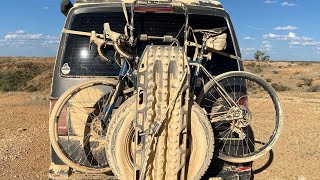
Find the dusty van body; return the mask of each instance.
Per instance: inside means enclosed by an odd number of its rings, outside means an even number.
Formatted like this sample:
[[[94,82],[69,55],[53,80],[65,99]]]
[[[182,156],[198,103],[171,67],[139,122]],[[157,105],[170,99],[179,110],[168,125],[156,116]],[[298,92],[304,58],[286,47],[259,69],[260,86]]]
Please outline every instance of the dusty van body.
[[[156,36],[161,36],[165,35],[176,36],[184,25],[186,13],[187,11],[189,24],[195,29],[209,29],[223,27],[227,27],[227,44],[225,49],[221,52],[212,57],[210,61],[206,62],[204,65],[211,74],[215,76],[225,72],[243,70],[240,51],[235,32],[230,19],[229,15],[218,1],[188,1],[184,0],[176,1],[167,1],[163,0],[153,1],[134,1],[124,0],[129,11],[131,6],[134,5],[135,15],[134,21],[136,34],[146,34]],[[119,72],[119,68],[116,64],[101,60],[95,47],[89,50],[89,37],[80,36],[66,33],[62,33],[55,65],[51,96],[51,109],[63,93],[75,84],[87,80],[97,78],[108,78],[115,81]],[[123,12],[122,2],[111,0],[76,0],[74,5],[66,3],[62,10],[65,15],[67,15],[64,29],[88,32],[94,30],[98,33],[103,33],[103,23],[109,22],[113,30],[117,32],[123,33],[123,28],[127,22]],[[230,164],[216,158],[214,158],[204,178],[215,177],[221,177],[224,179],[250,179],[251,175],[251,171],[250,164]],[[49,171],[49,177],[52,179],[81,179],[85,178],[90,179],[113,178],[113,174],[86,174],[74,171],[63,163],[58,157],[52,148],[51,155],[51,165]],[[141,56],[146,46],[152,44],[152,40],[147,42],[138,42],[137,49],[137,56]],[[111,60],[115,53],[114,49],[109,49],[105,52]],[[111,89],[105,89],[104,93],[108,93]]]

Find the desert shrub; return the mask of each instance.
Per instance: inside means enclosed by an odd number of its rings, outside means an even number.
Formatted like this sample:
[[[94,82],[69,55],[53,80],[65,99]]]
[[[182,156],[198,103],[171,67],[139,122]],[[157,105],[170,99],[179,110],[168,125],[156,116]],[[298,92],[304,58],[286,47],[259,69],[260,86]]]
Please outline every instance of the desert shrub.
[[[310,86],[307,90],[309,92],[320,92],[320,85],[312,85],[314,86]]]
[[[261,67],[263,68],[267,68],[272,66],[269,64],[262,64]]]
[[[272,82],[272,79],[271,78],[267,78],[266,81],[268,82]]]
[[[291,88],[287,86],[275,83],[273,83],[272,86],[276,91],[281,92],[285,91],[289,91]]]
[[[300,65],[303,66],[309,66],[313,63],[309,62],[301,62]]]
[[[253,73],[258,73],[263,72],[263,69],[262,68],[258,66],[254,66],[250,65],[251,66],[246,66],[246,70]]]
[[[258,73],[263,72],[263,69],[260,67],[256,67],[258,68],[254,68],[252,72],[254,73]]]
[[[11,91],[17,91],[20,83],[21,83],[23,77],[21,76],[22,72],[21,71],[17,71],[15,72],[10,72],[6,74],[4,73],[0,74],[0,91],[8,92]]]
[[[246,65],[249,67],[255,67],[256,65],[256,63],[255,62],[251,62]]]
[[[279,74],[279,71],[272,71],[273,74]]]
[[[35,92],[39,90],[39,88],[33,85],[29,85],[31,86],[26,87],[25,91],[30,92]]]
[[[38,75],[42,73],[45,69],[45,67],[40,67],[42,66],[35,64],[37,63],[26,62],[22,62],[16,63],[17,62],[4,66],[3,67],[9,68],[5,71],[0,71],[0,91],[6,92],[15,91],[24,91],[33,92],[38,90],[38,88],[34,86],[30,86],[27,88],[25,88],[28,82]]]
[[[298,87],[302,87],[304,85],[302,83],[298,83],[297,86]]]
[[[300,79],[304,82],[300,83],[297,84],[300,85],[301,88],[303,85],[307,86],[311,86],[314,80],[313,79],[305,78]]]

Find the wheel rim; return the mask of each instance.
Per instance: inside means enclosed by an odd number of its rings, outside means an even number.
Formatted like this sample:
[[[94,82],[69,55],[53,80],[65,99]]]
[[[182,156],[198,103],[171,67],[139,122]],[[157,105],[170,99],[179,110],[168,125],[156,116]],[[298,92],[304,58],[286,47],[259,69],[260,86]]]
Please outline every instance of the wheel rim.
[[[127,162],[132,169],[134,168],[133,162],[134,160],[134,148],[135,144],[133,138],[134,140],[134,128],[132,125],[131,128],[130,128],[127,136],[126,137],[124,148],[125,153],[125,157]]]
[[[233,121],[229,125],[221,123],[214,123],[215,137],[216,146],[219,151],[219,155],[222,159],[231,160],[227,157],[238,158],[232,160],[239,162],[246,162],[244,159],[253,160],[253,157],[257,158],[267,152],[273,145],[279,136],[281,119],[281,108],[273,89],[263,81],[257,81],[255,77],[240,75],[232,75],[230,72],[229,76],[224,76],[222,75],[216,79],[224,88],[228,93],[232,99],[240,105],[244,103],[239,101],[240,97],[246,99],[248,104],[244,105],[248,112],[247,117],[248,118],[247,126],[239,127],[234,124],[246,124],[241,122]],[[215,112],[219,112],[218,108],[214,109],[213,107],[218,107],[218,104],[223,104],[224,108],[226,107],[217,96],[214,88],[215,84],[212,84],[206,88],[206,93],[200,102],[200,106],[204,107],[209,113]],[[242,141],[236,141],[235,138],[239,138],[239,134],[237,130],[245,131],[246,138],[242,138]],[[261,92],[264,92],[264,96],[261,96]],[[247,93],[237,93],[245,91]],[[259,90],[259,86],[264,88],[260,89]],[[270,105],[266,108],[266,104]],[[242,151],[238,149],[242,147]],[[235,131],[230,129],[235,128]],[[260,98],[256,96],[259,94]],[[268,112],[264,110],[270,110]]]
[[[109,131],[107,139],[110,140],[107,146],[108,147],[106,152],[108,155],[113,172],[117,175],[119,179],[126,179],[133,176],[133,161],[134,139],[132,138],[134,135],[134,128],[132,123],[133,119],[126,119],[129,117],[134,117],[134,109],[131,109],[132,106],[126,106],[123,108],[120,107],[114,115],[110,126],[112,130]],[[211,161],[213,154],[213,132],[211,126],[206,117],[200,109],[197,109],[197,114],[191,116],[199,120],[193,120],[192,127],[196,127],[192,132],[188,139],[189,143],[189,147],[186,154],[189,161],[189,165],[188,178],[197,179],[201,177],[207,169]],[[122,116],[118,115],[121,111]],[[202,114],[199,116],[200,112]]]
[[[111,87],[110,83],[100,83],[87,84],[76,89],[60,103],[56,103],[60,106],[55,107],[51,116],[54,120],[51,126],[53,130],[53,135],[50,135],[52,146],[59,158],[68,165],[74,169],[85,172],[105,172],[110,171],[105,154],[105,131],[101,131],[101,127],[99,130],[99,122],[101,118],[102,104],[107,98],[106,92],[110,92]],[[78,123],[82,120],[82,124]],[[65,124],[63,128],[61,124]],[[79,121],[77,124],[76,120]]]

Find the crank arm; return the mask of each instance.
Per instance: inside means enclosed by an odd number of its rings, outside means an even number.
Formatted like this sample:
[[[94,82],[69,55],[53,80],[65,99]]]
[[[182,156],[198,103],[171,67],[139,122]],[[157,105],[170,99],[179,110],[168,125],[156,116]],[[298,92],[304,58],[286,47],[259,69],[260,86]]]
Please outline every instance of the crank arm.
[[[220,122],[224,122],[229,123],[233,121],[234,120],[238,120],[243,118],[241,117],[235,117],[237,118],[233,117],[218,117],[220,118],[215,117],[217,118],[212,118],[209,120],[213,123]]]
[[[233,140],[236,141],[241,141],[244,139],[240,138],[214,138],[221,141],[223,140],[226,141],[228,140],[231,141]]]
[[[222,112],[208,113],[206,114],[209,116],[214,116],[227,114],[230,112],[228,111],[224,111]]]
[[[218,122],[223,124],[224,123],[228,123],[232,122],[233,119],[229,119],[225,118],[226,119],[218,118],[213,118],[209,120],[211,121],[209,122],[214,123],[218,123]]]

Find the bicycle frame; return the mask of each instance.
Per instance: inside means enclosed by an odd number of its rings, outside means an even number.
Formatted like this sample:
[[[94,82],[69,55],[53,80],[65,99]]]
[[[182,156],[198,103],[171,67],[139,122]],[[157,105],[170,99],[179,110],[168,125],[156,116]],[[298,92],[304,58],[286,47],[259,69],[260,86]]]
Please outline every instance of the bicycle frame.
[[[117,101],[119,97],[124,90],[126,86],[125,84],[126,80],[126,77],[130,80],[134,82],[134,78],[132,76],[132,70],[129,64],[125,59],[122,63],[121,68],[119,72],[119,79],[115,89],[109,93],[111,94],[105,104],[104,112],[104,116],[102,120],[103,125],[106,126],[108,120],[111,115]]]
[[[231,107],[235,107],[239,108],[239,107],[228,94],[225,90],[214,78],[206,69],[202,64],[206,42],[208,38],[206,34],[203,35],[203,40],[200,52],[196,60],[189,62],[189,66],[195,67],[190,79],[190,97],[194,97],[196,87],[198,80],[200,69],[209,77],[209,79],[214,81],[217,86],[213,88],[215,88],[219,94],[227,103]],[[125,88],[125,77],[128,77],[135,85],[135,81],[136,81],[132,75],[132,70],[129,64],[125,58],[122,63],[121,68],[119,74],[119,81],[116,86],[116,87],[111,93],[105,105],[106,106],[104,112],[105,114],[102,121],[103,124],[106,125],[108,120],[111,115],[117,101],[120,95]],[[187,8],[185,8],[185,13],[184,36],[184,42],[187,43],[189,34],[189,17]],[[131,9],[131,21],[129,26],[131,26],[130,30],[130,40],[134,39],[133,32],[132,30],[134,26],[134,4],[132,4]],[[186,44],[184,47],[184,52],[187,53],[188,46]]]
[[[210,80],[214,81],[217,86],[215,87],[214,87],[221,97],[227,102],[230,107],[239,107],[236,102],[233,101],[233,100],[228,94],[225,90],[215,79],[202,64],[204,54],[204,50],[206,45],[206,42],[207,38],[205,34],[203,37],[203,41],[201,47],[200,53],[198,55],[197,59],[194,61],[189,61],[189,66],[195,67],[194,68],[194,70],[192,74],[190,83],[191,91],[191,97],[195,96],[194,95],[195,89],[198,82],[198,79],[200,71],[201,70],[208,76]]]

